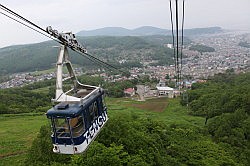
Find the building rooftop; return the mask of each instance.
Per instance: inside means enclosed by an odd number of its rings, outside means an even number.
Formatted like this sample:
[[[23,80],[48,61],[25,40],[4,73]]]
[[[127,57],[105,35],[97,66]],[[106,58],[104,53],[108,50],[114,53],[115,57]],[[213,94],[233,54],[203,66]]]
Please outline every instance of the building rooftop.
[[[157,86],[157,88],[156,86],[157,90],[162,91],[173,91],[174,89],[170,87],[164,86],[166,87],[161,87]]]

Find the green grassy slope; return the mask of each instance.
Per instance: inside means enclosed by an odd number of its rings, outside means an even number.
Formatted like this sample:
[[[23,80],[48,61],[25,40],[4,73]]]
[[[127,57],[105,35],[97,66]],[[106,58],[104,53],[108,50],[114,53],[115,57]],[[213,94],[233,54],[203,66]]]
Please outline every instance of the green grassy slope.
[[[22,163],[26,157],[26,153],[28,149],[31,145],[33,140],[37,135],[41,126],[49,123],[48,122],[45,115],[38,114],[34,115],[30,114],[22,114],[14,115],[0,115],[0,139],[1,137],[0,144],[1,147],[0,152],[0,165],[16,165]],[[108,98],[106,100],[109,112],[109,115],[111,119],[117,115],[125,113],[126,114],[133,114],[142,118],[152,117],[152,119],[160,121],[168,125],[174,124],[196,126],[202,126],[204,122],[203,118],[188,115],[187,110],[183,107],[179,105],[179,99],[171,99],[171,100],[164,98],[155,99],[143,102],[139,102],[128,99],[118,98],[119,99],[112,98]],[[143,106],[147,109],[145,103],[149,104],[153,104],[158,101],[164,108],[165,105],[164,111],[160,112],[155,112],[149,109],[148,110],[144,110],[136,107],[135,106]]]
[[[110,115],[113,116],[113,114],[118,114],[121,112],[128,112],[132,114],[134,114],[133,113],[142,118],[150,117],[151,118],[155,120],[160,121],[168,125],[175,124],[197,126],[204,126],[204,118],[190,115],[187,113],[189,112],[187,108],[180,105],[179,103],[179,99],[173,99],[161,98],[151,99],[143,102],[135,101],[127,99],[118,99],[110,98],[106,100],[108,105]],[[159,107],[163,106],[164,108],[163,110],[155,111],[155,107],[161,108]],[[156,102],[157,104],[158,105],[153,108],[152,109],[150,105],[154,105]],[[142,107],[140,108],[137,107]]]
[[[17,165],[23,162],[24,159],[28,149],[29,149],[31,145],[33,140],[37,135],[41,126],[47,124],[47,120],[45,115],[43,114],[19,114],[17,115],[0,115],[0,127],[1,125],[0,132],[0,165]]]

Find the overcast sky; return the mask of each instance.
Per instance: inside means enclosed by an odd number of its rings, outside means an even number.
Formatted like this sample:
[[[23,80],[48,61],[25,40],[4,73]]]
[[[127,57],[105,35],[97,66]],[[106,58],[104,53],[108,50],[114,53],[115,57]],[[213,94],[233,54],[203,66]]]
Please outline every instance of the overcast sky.
[[[74,0],[72,1],[66,0],[0,0],[0,3],[42,27],[45,28],[50,25],[54,28],[60,31],[71,31],[76,33],[82,30],[89,30],[107,27],[122,27],[130,29],[136,28],[142,26],[153,26],[166,29],[170,29],[171,27],[170,23],[169,0]],[[250,0],[185,0],[186,7],[185,18],[185,28],[192,28],[218,26],[227,29],[233,29],[250,30]],[[31,43],[43,41],[49,39],[19,24],[0,14],[0,48],[10,45],[19,44]]]

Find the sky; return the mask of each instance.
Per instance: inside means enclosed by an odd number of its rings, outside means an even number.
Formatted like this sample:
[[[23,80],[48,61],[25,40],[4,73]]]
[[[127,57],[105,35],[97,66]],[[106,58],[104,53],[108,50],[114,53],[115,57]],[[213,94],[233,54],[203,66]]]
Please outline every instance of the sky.
[[[60,32],[65,31],[70,31],[76,33],[82,30],[91,30],[106,27],[122,27],[132,29],[144,26],[152,26],[171,30],[169,6],[169,0],[75,0],[71,1],[67,0],[0,0],[0,3],[38,25],[44,28],[51,26]],[[185,0],[185,20],[184,29],[194,28],[219,26],[225,29],[248,30],[250,31],[250,12],[249,8],[250,4],[250,0]],[[0,13],[0,48],[11,45],[41,42],[49,39],[40,34],[31,30],[24,26],[15,22]],[[182,0],[178,0],[181,8],[181,4]]]

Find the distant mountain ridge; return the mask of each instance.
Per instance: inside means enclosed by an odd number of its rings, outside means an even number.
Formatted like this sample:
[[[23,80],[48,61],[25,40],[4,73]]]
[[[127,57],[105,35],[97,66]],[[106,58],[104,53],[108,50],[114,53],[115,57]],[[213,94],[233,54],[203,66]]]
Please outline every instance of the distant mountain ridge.
[[[149,26],[143,26],[132,30],[120,27],[108,27],[92,30],[87,31],[85,30],[81,31],[76,34],[79,36],[137,36],[154,35],[163,35],[169,32],[168,31],[168,30],[163,29]]]
[[[144,26],[134,29],[128,29],[120,27],[108,27],[92,30],[83,30],[77,33],[78,36],[141,36],[160,35],[171,35],[171,30],[163,29],[151,26]],[[220,33],[224,31],[221,27],[209,27],[207,28],[200,28],[186,29],[184,30],[184,34],[185,36],[200,35],[211,34]]]

